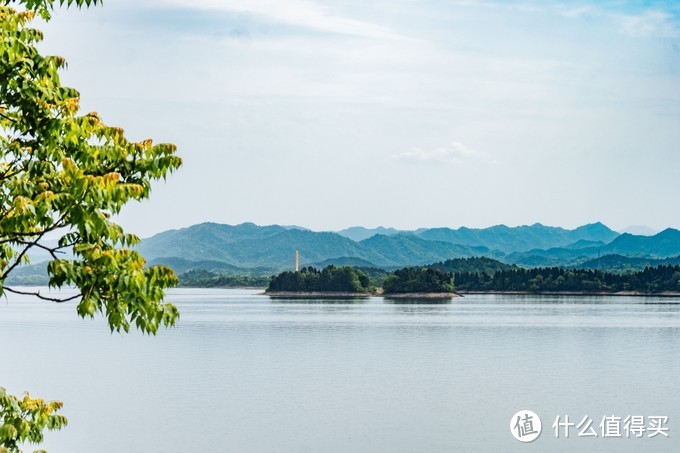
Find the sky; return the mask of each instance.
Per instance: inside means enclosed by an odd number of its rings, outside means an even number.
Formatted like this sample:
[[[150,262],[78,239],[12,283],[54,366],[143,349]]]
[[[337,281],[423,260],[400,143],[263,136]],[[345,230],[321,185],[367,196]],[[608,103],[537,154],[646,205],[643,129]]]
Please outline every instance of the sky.
[[[680,226],[680,1],[618,1],[288,0],[108,0],[100,8],[58,10],[49,24],[35,24],[46,32],[42,52],[64,56],[69,63],[61,82],[80,90],[83,113],[97,111],[108,124],[124,128],[130,139],[176,143],[185,165],[165,181],[155,184],[150,200],[126,207],[116,221],[141,237],[202,222],[300,225],[316,230],[336,230],[355,225],[401,228],[545,224],[571,228],[598,220],[616,229],[645,224],[657,230]]]

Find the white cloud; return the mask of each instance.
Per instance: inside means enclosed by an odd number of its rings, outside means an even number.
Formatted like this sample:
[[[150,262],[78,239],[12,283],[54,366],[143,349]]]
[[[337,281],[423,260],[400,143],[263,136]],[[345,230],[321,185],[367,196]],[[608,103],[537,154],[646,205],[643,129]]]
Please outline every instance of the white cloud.
[[[680,38],[680,23],[674,14],[658,10],[649,10],[636,14],[626,14],[614,12],[612,8],[592,1],[574,5],[557,2],[507,2],[472,0],[458,0],[454,3],[461,6],[470,6],[504,8],[510,7],[525,12],[545,12],[571,19],[578,19],[584,17],[602,17],[615,22],[619,27],[620,33],[633,37],[647,37]]]
[[[597,14],[597,10],[592,6],[588,5],[584,5],[572,7],[568,7],[563,5],[561,5],[556,8],[557,14],[564,17],[573,18],[577,18],[586,15],[590,15]]]
[[[481,152],[472,149],[459,142],[455,141],[447,146],[428,150],[417,148],[391,156],[397,160],[409,162],[426,163],[431,163],[436,164],[440,163],[451,164],[460,164],[471,159],[477,159],[486,157]]]
[[[326,32],[376,39],[393,40],[404,40],[409,38],[398,34],[383,26],[368,22],[340,16],[333,10],[310,0],[168,0],[164,0],[163,4],[172,4],[180,7],[194,9],[237,12],[255,15],[284,24],[299,26]]]
[[[620,30],[624,34],[635,37],[657,37],[676,38],[680,37],[680,29],[678,24],[672,15],[661,11],[651,10],[638,15],[624,15],[614,16],[619,24]]]

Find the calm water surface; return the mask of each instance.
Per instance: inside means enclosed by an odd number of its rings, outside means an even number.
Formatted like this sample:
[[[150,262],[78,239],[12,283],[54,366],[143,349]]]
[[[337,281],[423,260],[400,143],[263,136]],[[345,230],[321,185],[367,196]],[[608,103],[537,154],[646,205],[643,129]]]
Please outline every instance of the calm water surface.
[[[444,304],[388,303],[377,297],[355,302],[317,301],[274,301],[251,290],[174,290],[169,298],[182,312],[178,327],[155,336],[110,334],[102,320],[80,320],[72,303],[59,305],[12,296],[0,303],[0,384],[16,394],[29,389],[34,395],[63,400],[70,425],[64,430],[48,434],[46,445],[50,453],[109,452],[560,452],[583,451],[680,452],[680,300],[662,298],[470,296]],[[597,431],[603,415],[668,415],[670,438],[621,439],[572,437],[556,439],[550,427],[558,414],[579,420],[589,414]],[[518,443],[509,432],[510,417],[520,409],[531,409],[543,419],[543,434],[531,444]]]

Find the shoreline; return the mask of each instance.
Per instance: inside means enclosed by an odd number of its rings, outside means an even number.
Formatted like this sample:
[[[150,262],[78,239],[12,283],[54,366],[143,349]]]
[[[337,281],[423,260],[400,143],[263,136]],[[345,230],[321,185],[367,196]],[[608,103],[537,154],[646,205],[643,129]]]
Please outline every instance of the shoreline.
[[[323,291],[309,292],[285,291],[269,292],[265,292],[258,294],[263,295],[273,298],[355,298],[378,297],[389,299],[450,299],[462,296],[455,293],[391,293],[387,294],[379,292],[372,293],[336,292],[321,292]]]
[[[261,290],[263,291],[267,288],[263,286],[238,286],[240,285],[232,286],[228,285],[222,286],[223,285],[213,286],[198,286],[190,285],[192,286],[184,285],[173,287],[180,289],[184,288],[189,289],[233,289],[256,290]]]
[[[612,296],[635,297],[671,297],[680,298],[680,292],[667,292],[651,293],[635,291],[621,291],[617,292],[595,291],[539,291],[535,292],[523,291],[503,291],[487,290],[483,291],[467,290],[456,292],[462,296],[466,295],[487,294],[510,295],[554,295],[558,296],[562,295],[569,296]]]
[[[320,291],[312,292],[282,291],[268,292],[266,291],[259,294],[271,297],[272,298],[362,298],[371,297],[375,295],[374,293],[364,292],[318,292]]]
[[[450,299],[458,297],[461,297],[461,295],[457,293],[383,293],[378,296],[388,299]]]

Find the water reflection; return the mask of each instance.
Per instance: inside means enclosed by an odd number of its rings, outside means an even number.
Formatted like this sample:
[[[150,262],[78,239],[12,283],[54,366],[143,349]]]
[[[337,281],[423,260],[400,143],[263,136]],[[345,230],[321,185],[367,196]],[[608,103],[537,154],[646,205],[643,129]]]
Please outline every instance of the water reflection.
[[[176,290],[169,296],[182,312],[178,327],[151,337],[136,334],[111,336],[104,322],[78,319],[73,304],[25,303],[11,297],[0,306],[0,344],[7,345],[0,360],[0,384],[17,394],[27,389],[47,398],[64,400],[69,429],[49,434],[46,451],[89,451],[96,443],[98,453],[128,452],[133,441],[136,451],[265,452],[395,452],[576,451],[659,452],[680,451],[680,435],[665,439],[572,439],[555,439],[548,428],[533,445],[519,445],[508,432],[509,417],[520,409],[531,409],[544,418],[544,430],[558,413],[572,417],[639,414],[669,416],[671,421],[680,419],[678,376],[680,371],[680,305],[678,299],[552,296],[470,296],[443,301],[370,298],[354,299],[274,299],[251,292],[228,290]]]
[[[293,296],[275,296],[277,297],[267,296],[272,303],[280,303],[287,304],[285,303],[302,304],[355,304],[367,302],[372,296],[334,297],[321,297],[317,298],[307,297],[302,298]]]
[[[384,303],[388,304],[399,305],[440,305],[451,304],[453,299],[452,297],[444,298],[419,298],[415,297],[403,298],[402,297],[392,298],[388,296],[384,296]]]

